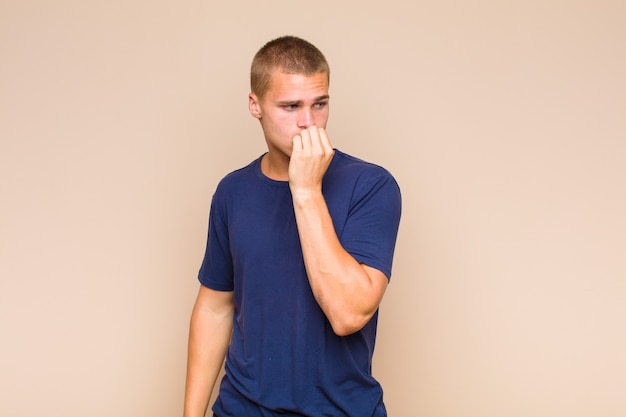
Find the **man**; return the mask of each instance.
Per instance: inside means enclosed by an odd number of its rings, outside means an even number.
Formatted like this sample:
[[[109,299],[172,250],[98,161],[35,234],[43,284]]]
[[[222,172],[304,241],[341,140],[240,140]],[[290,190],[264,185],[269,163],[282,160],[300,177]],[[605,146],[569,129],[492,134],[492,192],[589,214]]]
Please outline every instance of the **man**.
[[[400,191],[393,177],[384,169],[348,155],[332,147],[325,129],[329,113],[329,66],[321,52],[307,41],[288,35],[269,42],[253,57],[249,111],[260,122],[269,151],[247,166],[227,175],[217,186],[211,206],[206,254],[199,272],[200,290],[191,316],[185,401],[185,417],[203,416],[225,357],[225,373],[213,411],[217,417],[319,416],[386,417],[381,387],[371,374],[378,308],[389,280],[401,209]]]

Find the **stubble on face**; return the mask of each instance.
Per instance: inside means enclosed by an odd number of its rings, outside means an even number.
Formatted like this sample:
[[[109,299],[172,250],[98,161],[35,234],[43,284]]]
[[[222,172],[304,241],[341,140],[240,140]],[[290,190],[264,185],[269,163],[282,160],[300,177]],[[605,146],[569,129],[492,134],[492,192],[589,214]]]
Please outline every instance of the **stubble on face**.
[[[287,171],[292,148],[293,138],[303,130],[311,126],[325,128],[328,120],[328,75],[324,73],[318,73],[308,76],[297,74],[291,74],[275,71],[272,77],[270,87],[260,100],[255,96],[258,113],[252,113],[261,123],[268,149],[268,153],[264,159],[265,167],[277,173],[276,176],[284,177]]]

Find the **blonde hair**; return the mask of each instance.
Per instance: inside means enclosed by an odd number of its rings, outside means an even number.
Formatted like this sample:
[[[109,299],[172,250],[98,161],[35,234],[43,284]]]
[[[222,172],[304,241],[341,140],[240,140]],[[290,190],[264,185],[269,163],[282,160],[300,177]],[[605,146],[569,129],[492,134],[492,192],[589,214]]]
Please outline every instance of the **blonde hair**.
[[[252,61],[250,78],[251,90],[257,97],[262,98],[270,87],[272,72],[275,70],[289,74],[299,74],[307,76],[319,73],[326,73],[328,78],[330,74],[330,69],[325,57],[319,49],[309,42],[300,38],[293,36],[283,36],[268,42],[256,53]]]

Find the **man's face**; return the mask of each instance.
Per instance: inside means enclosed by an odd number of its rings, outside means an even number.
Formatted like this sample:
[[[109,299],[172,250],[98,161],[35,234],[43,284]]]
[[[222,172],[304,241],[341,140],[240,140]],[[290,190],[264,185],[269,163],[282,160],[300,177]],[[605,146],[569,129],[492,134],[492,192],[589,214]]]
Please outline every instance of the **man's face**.
[[[326,73],[318,73],[308,76],[297,74],[286,74],[275,70],[272,77],[270,87],[263,97],[259,99],[255,94],[250,94],[250,111],[253,116],[260,120],[270,153],[279,153],[289,158],[291,154],[293,137],[299,134],[302,130],[314,125],[322,128],[326,128],[329,112],[328,77]]]

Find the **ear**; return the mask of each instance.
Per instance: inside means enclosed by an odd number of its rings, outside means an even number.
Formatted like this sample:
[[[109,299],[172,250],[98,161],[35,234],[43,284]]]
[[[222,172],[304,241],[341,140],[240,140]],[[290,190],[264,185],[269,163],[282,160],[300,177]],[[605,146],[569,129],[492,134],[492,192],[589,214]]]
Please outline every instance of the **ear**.
[[[262,117],[261,107],[260,106],[258,97],[253,93],[249,93],[249,110],[252,116],[258,119],[261,119]]]

